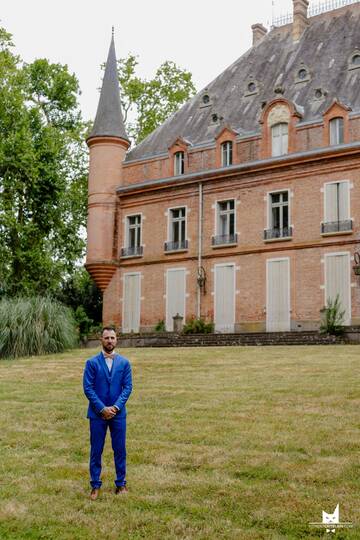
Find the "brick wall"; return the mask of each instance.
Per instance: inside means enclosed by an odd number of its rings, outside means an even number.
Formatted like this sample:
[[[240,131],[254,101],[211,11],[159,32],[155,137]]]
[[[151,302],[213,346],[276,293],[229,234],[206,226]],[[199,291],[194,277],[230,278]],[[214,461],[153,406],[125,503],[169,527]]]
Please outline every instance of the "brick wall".
[[[266,311],[266,259],[289,256],[291,279],[291,329],[313,329],[319,327],[320,311],[324,304],[324,265],[322,261],[325,253],[343,251],[353,254],[360,231],[358,219],[360,209],[359,157],[342,157],[338,159],[324,159],[316,164],[304,161],[300,164],[261,172],[245,172],[234,177],[204,183],[203,204],[204,213],[203,232],[203,263],[207,276],[207,294],[202,296],[202,315],[212,320],[214,312],[214,264],[229,262],[236,264],[236,331],[261,331],[265,329]],[[186,317],[195,316],[197,291],[196,276],[197,268],[198,218],[198,185],[192,185],[121,197],[118,215],[118,254],[124,243],[124,219],[127,214],[141,213],[143,218],[142,241],[144,253],[140,259],[119,259],[119,267],[104,295],[104,322],[112,322],[121,327],[122,299],[122,278],[125,272],[140,271],[142,275],[141,286],[141,329],[152,330],[157,322],[165,319],[166,269],[171,268],[186,268],[188,273],[186,277]],[[355,219],[353,233],[326,237],[321,236],[320,225],[324,217],[323,188],[325,181],[350,180],[351,217]],[[265,242],[262,233],[267,226],[267,193],[277,190],[289,190],[291,223],[294,227],[292,240]],[[215,210],[216,200],[236,199],[236,230],[239,236],[237,246],[214,249],[211,244],[211,238],[215,231]],[[187,209],[187,236],[190,248],[184,253],[164,254],[164,244],[167,238],[168,208],[185,205]],[[351,287],[352,323],[360,322],[360,294],[358,285]],[[312,128],[312,138],[317,134],[321,138],[319,128]],[[357,278],[352,275],[351,282],[355,284]]]

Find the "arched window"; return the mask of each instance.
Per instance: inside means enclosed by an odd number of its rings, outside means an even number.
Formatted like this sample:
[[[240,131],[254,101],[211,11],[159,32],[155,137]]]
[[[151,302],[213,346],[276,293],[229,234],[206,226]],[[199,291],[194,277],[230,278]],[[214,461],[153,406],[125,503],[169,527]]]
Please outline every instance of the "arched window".
[[[184,174],[184,152],[180,151],[174,154],[174,174],[175,176]]]
[[[225,142],[221,144],[221,155],[222,165],[223,167],[232,165],[233,159],[233,145],[232,141],[225,141]]]
[[[272,156],[280,156],[288,153],[288,124],[283,122],[282,123],[278,123],[272,126],[271,131],[271,140]]]
[[[344,142],[344,121],[342,117],[335,117],[329,121],[330,144],[331,145],[335,145],[340,144]]]

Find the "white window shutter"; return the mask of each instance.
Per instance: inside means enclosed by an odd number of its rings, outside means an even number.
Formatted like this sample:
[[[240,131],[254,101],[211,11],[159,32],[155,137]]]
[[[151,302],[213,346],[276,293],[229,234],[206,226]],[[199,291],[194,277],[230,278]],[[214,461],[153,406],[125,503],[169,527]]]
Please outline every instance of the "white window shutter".
[[[139,332],[140,324],[140,274],[130,274],[124,276],[123,286],[124,286],[123,296],[124,300],[124,309],[123,332]]]
[[[266,311],[267,315],[267,331],[290,331],[290,309],[289,286],[289,259],[284,259],[282,260],[274,260],[268,261],[267,274],[267,307]]]
[[[351,321],[350,283],[350,259],[349,254],[345,253],[326,256],[326,265],[325,269],[326,273],[325,296],[325,305],[330,300],[334,301],[338,294],[342,311],[345,311],[344,318],[344,324],[349,325]]]
[[[331,183],[325,185],[325,218],[324,220],[326,223],[338,221],[337,197],[337,183]]]
[[[186,316],[185,311],[185,293],[186,295],[185,284],[186,274],[184,269],[167,270],[167,298],[166,321],[166,329],[169,331],[173,331],[173,317],[177,314],[183,317],[183,322],[185,323]]]
[[[350,200],[349,182],[340,182],[339,185],[339,220],[342,221],[350,219],[350,206],[349,204]]]
[[[234,332],[235,291],[235,279],[234,281],[235,270],[234,265],[228,265],[224,266],[215,266],[215,289],[216,293],[215,298],[215,330],[221,332]]]

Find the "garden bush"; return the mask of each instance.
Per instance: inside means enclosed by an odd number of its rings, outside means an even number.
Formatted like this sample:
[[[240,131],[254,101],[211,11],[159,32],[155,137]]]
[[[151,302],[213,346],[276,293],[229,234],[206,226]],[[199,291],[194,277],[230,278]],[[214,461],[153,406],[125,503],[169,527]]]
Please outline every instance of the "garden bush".
[[[186,334],[193,334],[202,333],[206,334],[211,333],[214,331],[214,325],[212,322],[206,323],[203,319],[199,318],[201,319],[192,318],[184,325],[183,329],[183,333]]]
[[[38,355],[50,353],[57,353],[75,347],[79,341],[76,329],[76,324],[71,309],[49,298],[39,297],[30,297],[28,298],[3,298],[0,302],[0,357],[7,358],[14,358],[22,356]]]
[[[341,302],[338,294],[335,299],[328,299],[326,307],[322,310],[324,313],[324,317],[322,323],[320,327],[320,333],[326,333],[332,335],[341,335],[344,331],[343,323],[344,321],[345,310],[342,310]]]

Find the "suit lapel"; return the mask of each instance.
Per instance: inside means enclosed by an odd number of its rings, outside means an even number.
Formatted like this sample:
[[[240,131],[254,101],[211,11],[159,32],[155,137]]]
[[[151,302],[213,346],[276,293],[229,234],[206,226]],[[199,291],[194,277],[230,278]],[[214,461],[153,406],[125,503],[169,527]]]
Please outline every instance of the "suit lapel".
[[[102,352],[100,352],[99,356],[100,364],[102,368],[106,378],[109,383],[111,379],[108,367],[107,366],[104,356]],[[114,366],[113,367],[114,369]],[[113,372],[113,369],[112,370]]]
[[[120,357],[119,356],[116,352],[113,361],[112,369],[110,375],[110,379],[111,379],[113,375],[119,364]]]

